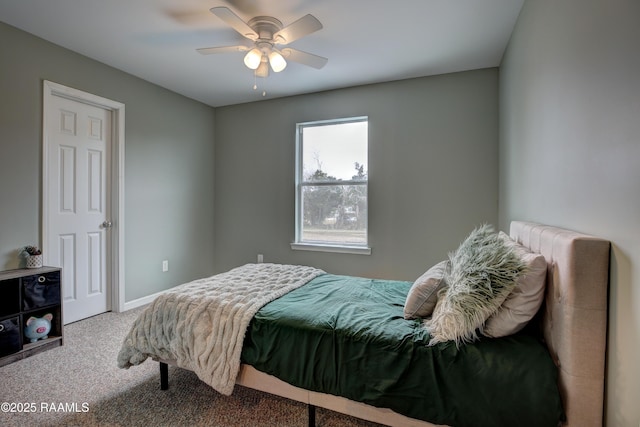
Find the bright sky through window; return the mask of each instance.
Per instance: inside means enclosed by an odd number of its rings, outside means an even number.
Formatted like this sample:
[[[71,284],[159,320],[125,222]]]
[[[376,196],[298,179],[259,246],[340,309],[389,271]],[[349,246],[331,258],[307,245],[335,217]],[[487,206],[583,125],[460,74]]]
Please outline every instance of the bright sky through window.
[[[355,163],[364,165],[366,174],[368,167],[367,130],[368,124],[367,120],[358,122],[310,127],[304,127],[303,172],[305,178],[319,169],[331,176],[343,180],[351,180],[356,173]]]

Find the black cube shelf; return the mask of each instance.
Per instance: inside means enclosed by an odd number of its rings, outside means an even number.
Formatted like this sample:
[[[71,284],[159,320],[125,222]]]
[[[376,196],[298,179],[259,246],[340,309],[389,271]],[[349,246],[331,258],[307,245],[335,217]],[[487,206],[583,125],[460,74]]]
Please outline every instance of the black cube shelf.
[[[51,348],[63,345],[63,328],[61,290],[61,269],[53,267],[43,267],[35,269],[19,269],[0,272],[0,367],[5,365]],[[31,317],[42,317],[48,313],[52,313],[51,329],[47,338],[32,342],[24,336],[24,330],[27,320]]]

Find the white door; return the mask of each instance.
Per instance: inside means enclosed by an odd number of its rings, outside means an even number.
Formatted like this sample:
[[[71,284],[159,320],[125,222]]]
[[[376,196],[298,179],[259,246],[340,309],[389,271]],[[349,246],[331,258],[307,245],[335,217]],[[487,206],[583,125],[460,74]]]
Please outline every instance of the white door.
[[[111,240],[110,195],[111,187],[112,111],[96,106],[59,96],[53,95],[47,104],[44,127],[46,174],[45,180],[46,222],[43,252],[47,255],[48,264],[62,268],[63,317],[65,324],[111,310],[110,267]]]

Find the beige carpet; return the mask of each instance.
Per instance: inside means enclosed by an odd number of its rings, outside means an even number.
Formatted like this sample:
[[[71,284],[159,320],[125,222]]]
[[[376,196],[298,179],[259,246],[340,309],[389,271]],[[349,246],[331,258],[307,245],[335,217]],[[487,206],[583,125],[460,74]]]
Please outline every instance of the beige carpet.
[[[0,426],[165,426],[278,427],[307,425],[307,409],[305,405],[286,399],[238,386],[232,396],[223,396],[200,381],[193,373],[176,368],[169,367],[170,388],[166,391],[160,391],[158,364],[151,360],[125,371],[116,367],[116,357],[122,340],[140,309],[123,313],[107,313],[66,326],[63,346],[0,368],[0,402],[15,403],[11,409],[32,410],[36,412],[4,412],[0,412]],[[372,427],[378,425],[318,408],[316,416],[317,427]]]

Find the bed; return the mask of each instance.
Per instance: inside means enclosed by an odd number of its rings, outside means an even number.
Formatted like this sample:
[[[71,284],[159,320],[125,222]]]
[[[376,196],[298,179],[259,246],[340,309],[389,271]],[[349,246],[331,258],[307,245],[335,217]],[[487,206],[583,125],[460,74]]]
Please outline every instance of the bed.
[[[313,425],[316,406],[391,426],[476,425],[545,425],[602,426],[607,318],[609,241],[552,226],[516,221],[510,227],[511,239],[534,253],[543,255],[547,265],[544,302],[536,317],[517,333],[499,338],[484,337],[469,343],[435,342],[421,320],[406,320],[401,314],[411,282],[387,281],[332,275],[310,267],[281,270],[279,265],[251,265],[241,270],[249,276],[240,279],[224,274],[183,285],[158,298],[138,319],[124,341],[117,363],[124,368],[141,363],[148,357],[160,362],[161,388],[168,387],[167,363],[191,370],[221,393],[230,394],[235,383],[305,403],[309,406],[309,425]],[[259,293],[240,297],[220,288],[216,302],[203,303],[202,293],[234,281],[233,288],[242,288],[246,282],[259,283]],[[345,316],[358,325],[354,332],[338,332]],[[199,339],[183,332],[188,329],[200,330]],[[350,343],[347,348],[336,341],[343,334]],[[220,336],[232,335],[234,339],[221,345]],[[308,339],[299,329],[315,329]],[[417,359],[409,365],[401,365],[401,359]],[[179,349],[175,337],[182,336]]]

